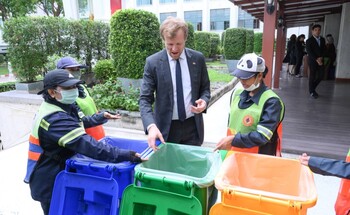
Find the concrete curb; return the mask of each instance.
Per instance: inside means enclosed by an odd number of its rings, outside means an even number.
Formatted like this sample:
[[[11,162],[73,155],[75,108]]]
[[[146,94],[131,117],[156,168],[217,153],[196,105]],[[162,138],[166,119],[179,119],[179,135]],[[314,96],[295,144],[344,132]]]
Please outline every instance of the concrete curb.
[[[239,81],[235,76],[229,83],[220,88],[216,90],[211,94],[211,98],[209,104],[208,103],[208,108],[213,104],[226,93],[235,87],[235,86]]]

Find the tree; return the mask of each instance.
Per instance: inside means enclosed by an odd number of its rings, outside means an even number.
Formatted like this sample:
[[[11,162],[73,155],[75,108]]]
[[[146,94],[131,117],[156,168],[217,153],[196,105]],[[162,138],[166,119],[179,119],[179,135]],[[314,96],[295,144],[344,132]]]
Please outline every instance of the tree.
[[[63,3],[62,0],[37,0],[38,2],[37,6],[47,14],[47,16],[54,15],[52,16],[57,17],[64,13],[63,7]]]
[[[11,17],[17,17],[24,16],[29,13],[35,11],[37,0],[0,0],[0,11],[1,17],[3,22],[10,18]]]

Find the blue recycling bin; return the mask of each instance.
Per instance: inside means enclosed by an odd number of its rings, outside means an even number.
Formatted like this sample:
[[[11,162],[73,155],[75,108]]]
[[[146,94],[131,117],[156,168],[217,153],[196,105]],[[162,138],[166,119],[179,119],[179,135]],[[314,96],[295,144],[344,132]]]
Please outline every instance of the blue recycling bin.
[[[119,214],[119,207],[124,189],[134,181],[134,168],[136,164],[130,162],[110,163],[97,160],[78,154],[66,161],[66,169],[58,174],[55,181],[50,210],[50,214],[68,215],[83,214],[91,214],[112,215]],[[111,137],[107,136],[101,140],[106,144],[110,144],[119,148],[132,150],[141,153],[142,157],[147,157],[154,151],[148,145],[147,140],[139,140]]]

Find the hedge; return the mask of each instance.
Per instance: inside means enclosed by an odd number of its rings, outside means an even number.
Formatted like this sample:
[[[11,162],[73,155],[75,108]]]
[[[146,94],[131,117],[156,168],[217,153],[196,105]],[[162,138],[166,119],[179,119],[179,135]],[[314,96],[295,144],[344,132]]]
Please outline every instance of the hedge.
[[[225,30],[224,49],[224,54],[226,59],[229,60],[236,60],[240,59],[243,54],[245,53],[246,45],[246,30],[241,28],[229,28]]]

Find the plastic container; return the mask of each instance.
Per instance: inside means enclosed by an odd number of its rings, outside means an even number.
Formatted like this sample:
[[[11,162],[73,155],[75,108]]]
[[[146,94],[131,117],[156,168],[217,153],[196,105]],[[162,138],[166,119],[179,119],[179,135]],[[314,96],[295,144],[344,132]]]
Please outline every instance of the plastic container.
[[[134,170],[135,164],[130,162],[110,163],[97,160],[78,154],[66,161],[66,169],[59,174],[56,178],[52,198],[50,210],[51,214],[63,214],[61,215],[74,214],[119,214],[119,206],[124,189],[130,184],[134,183]],[[136,140],[110,137],[103,138],[104,143],[119,147],[119,148],[133,150],[139,153],[144,157],[150,156],[153,150],[148,147],[147,140]]]
[[[149,211],[145,214],[156,215],[185,214],[207,214],[210,203],[210,198],[214,185],[214,180],[221,164],[221,158],[219,153],[214,153],[212,148],[166,143],[146,162],[139,164],[135,167],[135,183],[129,186],[124,192],[121,207],[122,215],[137,214],[141,211]],[[185,203],[186,198],[189,203]]]
[[[305,166],[301,165],[299,161],[295,160],[271,156],[247,153],[236,152],[226,158],[223,163],[218,174],[215,179],[215,187],[222,192],[221,202],[213,206],[210,211],[210,215],[241,214],[274,214],[293,215],[306,214],[307,209],[315,205],[317,200],[317,194],[312,172]]]

